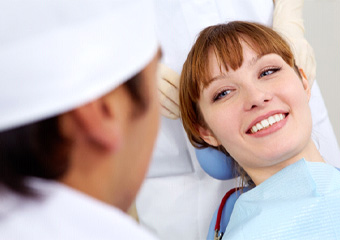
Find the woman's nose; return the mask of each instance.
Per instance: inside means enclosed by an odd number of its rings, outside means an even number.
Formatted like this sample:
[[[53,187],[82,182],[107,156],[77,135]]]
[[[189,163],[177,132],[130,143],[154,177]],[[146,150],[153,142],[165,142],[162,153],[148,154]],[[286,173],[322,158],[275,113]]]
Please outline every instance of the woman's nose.
[[[248,85],[248,86],[244,88],[244,107],[246,111],[247,111],[251,110],[255,108],[264,107],[267,103],[271,101],[273,97],[270,91],[262,86],[250,85]]]

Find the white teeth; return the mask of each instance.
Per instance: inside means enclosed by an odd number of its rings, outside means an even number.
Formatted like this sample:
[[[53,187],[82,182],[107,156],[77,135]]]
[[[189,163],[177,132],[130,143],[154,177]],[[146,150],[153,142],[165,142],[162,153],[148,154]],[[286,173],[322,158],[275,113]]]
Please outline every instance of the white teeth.
[[[254,133],[258,131],[257,127],[255,126],[252,127],[252,132]]]
[[[262,123],[257,123],[256,126],[258,130],[260,130],[264,128],[261,124]]]
[[[267,119],[265,119],[260,122],[256,124],[251,128],[251,132],[253,133],[257,133],[256,132],[266,128],[274,124],[275,123],[280,121],[284,119],[285,117],[285,115],[283,114],[276,114],[272,116],[271,116]]]
[[[272,125],[276,122],[273,116],[270,116],[268,119],[270,125]]]
[[[275,115],[274,116],[274,117],[276,121],[277,122],[281,120],[280,116],[277,114]]]
[[[269,124],[268,120],[264,119],[266,120],[262,120],[261,123],[263,126],[265,128],[269,126]]]

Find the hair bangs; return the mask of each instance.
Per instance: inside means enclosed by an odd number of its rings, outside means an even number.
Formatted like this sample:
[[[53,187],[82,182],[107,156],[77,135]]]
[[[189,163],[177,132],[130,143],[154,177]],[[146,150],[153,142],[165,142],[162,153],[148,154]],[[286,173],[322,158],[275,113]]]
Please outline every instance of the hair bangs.
[[[201,31],[195,43],[191,49],[183,66],[180,82],[180,105],[182,121],[190,142],[197,147],[206,147],[210,146],[201,138],[197,126],[207,127],[198,105],[202,90],[210,84],[212,76],[209,68],[211,54],[215,54],[221,73],[223,68],[227,71],[236,70],[242,66],[243,62],[243,50],[242,45],[245,43],[260,56],[274,53],[280,56],[289,66],[294,67],[294,57],[288,44],[280,35],[270,28],[256,23],[237,21],[225,24],[221,24],[208,27]]]

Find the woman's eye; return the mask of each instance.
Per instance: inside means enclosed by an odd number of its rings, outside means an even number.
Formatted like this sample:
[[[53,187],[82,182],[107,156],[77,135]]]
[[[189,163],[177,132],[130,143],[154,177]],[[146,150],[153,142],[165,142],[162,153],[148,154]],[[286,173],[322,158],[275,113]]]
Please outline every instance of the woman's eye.
[[[258,77],[260,78],[270,75],[282,69],[280,68],[271,68],[267,69],[261,72],[260,76]]]
[[[230,94],[232,90],[224,90],[220,92],[215,95],[213,99],[213,102],[215,102],[221,99]]]

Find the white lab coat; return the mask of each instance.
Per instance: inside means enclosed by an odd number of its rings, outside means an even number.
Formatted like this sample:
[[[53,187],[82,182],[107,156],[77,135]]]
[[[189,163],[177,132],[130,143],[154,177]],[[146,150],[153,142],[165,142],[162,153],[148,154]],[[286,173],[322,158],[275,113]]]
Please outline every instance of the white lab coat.
[[[211,218],[222,197],[228,189],[236,185],[235,180],[221,181],[213,179],[202,170],[197,161],[193,148],[187,138],[180,120],[172,120],[162,117],[161,127],[148,176],[138,196],[136,204],[140,222],[156,233],[162,239],[206,239]],[[195,39],[200,30],[207,26],[233,20],[246,20],[259,22],[271,26],[272,22],[273,4],[272,0],[185,0],[155,0],[155,5],[157,21],[157,31],[163,54],[162,62],[177,72],[181,72],[182,66]],[[317,137],[317,144],[326,161],[336,166],[340,166],[340,153],[327,113],[323,100],[316,82],[313,87],[311,101],[314,133]]]
[[[40,199],[31,199],[23,198],[4,189],[0,193],[0,239],[12,240],[33,239],[31,240],[44,239],[54,239],[58,240],[77,239],[85,240],[102,239],[145,239],[154,240],[155,238],[142,228],[131,218],[118,209],[97,200],[64,185],[56,182],[32,178],[29,185],[35,188],[42,194]]]

